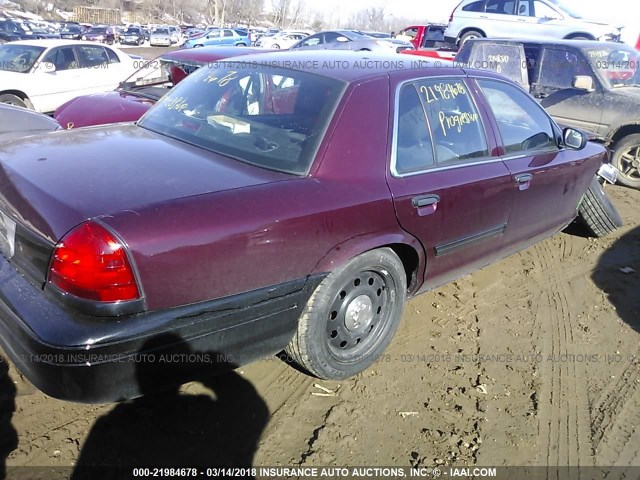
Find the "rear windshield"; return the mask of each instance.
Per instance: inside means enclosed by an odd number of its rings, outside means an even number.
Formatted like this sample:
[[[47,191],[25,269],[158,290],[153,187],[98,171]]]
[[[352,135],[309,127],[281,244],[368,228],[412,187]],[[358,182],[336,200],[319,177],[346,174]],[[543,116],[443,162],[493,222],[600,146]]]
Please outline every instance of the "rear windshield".
[[[182,82],[151,109],[138,124],[144,128],[259,167],[294,174],[305,174],[308,170],[345,85],[340,81],[301,71],[278,68],[271,65],[249,64],[234,62],[233,66],[223,63],[214,66],[201,68]]]
[[[0,70],[22,73],[29,72],[37,60],[45,49],[44,47],[20,45],[12,44],[8,43],[0,46]]]
[[[104,34],[107,32],[107,28],[105,27],[92,27],[88,32],[88,33],[93,34]]]
[[[169,34],[169,30],[167,29],[157,29],[152,33],[162,35],[167,35]]]

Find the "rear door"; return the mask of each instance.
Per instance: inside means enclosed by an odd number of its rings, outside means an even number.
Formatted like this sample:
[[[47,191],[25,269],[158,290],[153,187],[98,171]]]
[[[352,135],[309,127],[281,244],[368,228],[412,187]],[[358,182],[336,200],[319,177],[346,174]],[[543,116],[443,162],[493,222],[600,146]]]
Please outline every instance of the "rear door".
[[[569,47],[557,46],[548,46],[543,49],[542,55],[531,86],[531,93],[551,115],[559,123],[592,131],[599,134],[603,134],[604,130],[601,124],[602,114],[602,105],[604,105],[604,91],[591,66],[580,50]],[[593,83],[593,91],[580,90],[573,87],[573,81],[576,76],[587,76],[591,78]]]
[[[478,26],[482,28],[488,37],[518,37],[519,23],[516,14],[516,8],[517,0],[487,0],[484,14],[479,14],[482,20]]]
[[[586,157],[579,152],[559,149],[557,139],[559,133],[546,112],[526,93],[512,84],[496,79],[478,79],[477,83],[493,113],[504,152],[503,159],[510,172],[515,195],[512,215],[506,230],[506,247],[518,250],[556,231],[575,218],[577,205],[586,187],[585,172],[589,167]]]
[[[394,132],[390,168],[387,179],[393,198],[397,216],[402,227],[421,241],[427,253],[427,281],[422,289],[431,288],[491,262],[499,256],[505,230],[509,217],[514,187],[509,170],[496,154],[494,137],[484,130],[488,122],[482,110],[477,107],[474,97],[463,77],[442,77],[407,82],[398,87],[394,100]]]

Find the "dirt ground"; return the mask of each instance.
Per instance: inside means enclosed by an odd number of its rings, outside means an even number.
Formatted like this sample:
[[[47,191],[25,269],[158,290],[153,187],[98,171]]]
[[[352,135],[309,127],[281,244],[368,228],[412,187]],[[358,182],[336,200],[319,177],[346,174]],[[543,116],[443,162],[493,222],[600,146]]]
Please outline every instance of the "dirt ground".
[[[400,330],[384,356],[373,367],[346,382],[319,381],[301,373],[273,357],[204,383],[192,383],[161,397],[109,405],[78,405],[50,399],[25,381],[0,351],[0,467],[5,457],[10,479],[15,466],[67,466],[100,462],[105,464],[166,463],[310,466],[561,465],[600,466],[605,465],[640,466],[640,191],[610,186],[606,188],[624,218],[627,226],[605,239],[591,239],[577,226],[514,256],[408,302]],[[636,478],[640,469],[628,469],[623,478]]]

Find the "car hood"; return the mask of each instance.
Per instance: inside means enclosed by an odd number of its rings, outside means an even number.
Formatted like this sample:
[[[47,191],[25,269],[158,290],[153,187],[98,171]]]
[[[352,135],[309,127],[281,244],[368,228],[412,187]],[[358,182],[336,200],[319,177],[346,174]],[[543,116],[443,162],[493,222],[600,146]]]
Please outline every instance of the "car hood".
[[[113,215],[123,211],[135,211],[141,207],[157,206],[173,200],[289,179],[290,175],[274,172],[245,164],[160,135],[132,124],[119,125],[54,132],[0,144],[0,209],[50,241],[55,242],[76,225],[89,218]]]
[[[98,125],[137,121],[157,101],[134,94],[118,91],[88,95],[77,97],[59,107],[53,117],[65,128],[75,128]]]

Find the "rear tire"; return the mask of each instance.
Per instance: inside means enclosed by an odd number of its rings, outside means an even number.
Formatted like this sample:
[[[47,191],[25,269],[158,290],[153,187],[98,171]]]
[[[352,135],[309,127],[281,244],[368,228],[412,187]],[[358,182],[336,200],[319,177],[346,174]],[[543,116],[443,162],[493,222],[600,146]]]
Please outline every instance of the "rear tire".
[[[478,38],[482,38],[485,36],[480,32],[475,30],[471,30],[469,31],[468,31],[459,38],[458,43],[458,47],[462,47],[463,44],[468,40]]]
[[[633,188],[640,189],[640,134],[633,134],[624,137],[615,144],[612,162],[613,166],[618,170],[618,183]]]
[[[0,94],[0,103],[3,103],[11,105],[18,106],[25,108],[28,108],[27,104],[24,100],[17,96],[12,94]]]
[[[608,235],[623,225],[622,219],[614,205],[613,205],[596,177],[594,177],[582,200],[578,210],[579,217],[593,236],[598,237],[602,237]]]
[[[287,354],[300,366],[319,378],[339,380],[353,376],[370,366],[383,352],[391,340],[401,320],[406,296],[406,276],[402,262],[390,248],[382,248],[364,253],[354,258],[343,267],[329,274],[314,291],[301,315],[296,333],[286,349]]]

